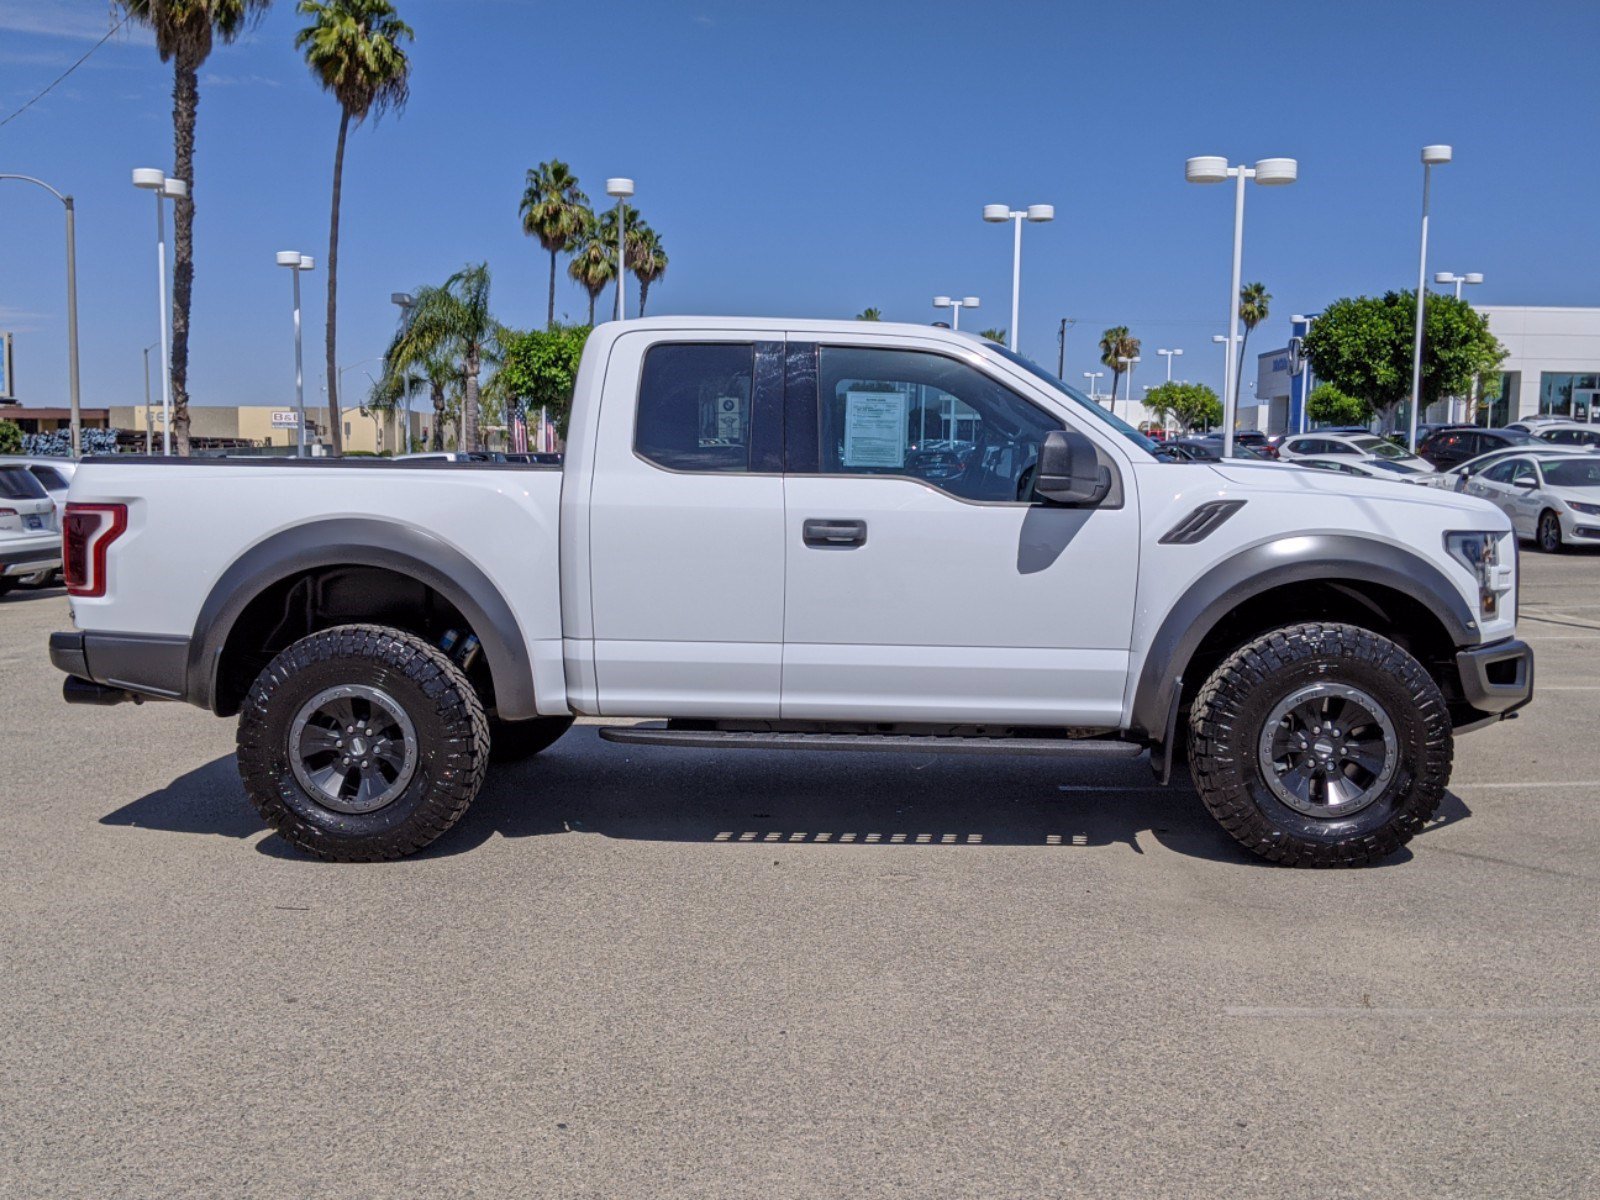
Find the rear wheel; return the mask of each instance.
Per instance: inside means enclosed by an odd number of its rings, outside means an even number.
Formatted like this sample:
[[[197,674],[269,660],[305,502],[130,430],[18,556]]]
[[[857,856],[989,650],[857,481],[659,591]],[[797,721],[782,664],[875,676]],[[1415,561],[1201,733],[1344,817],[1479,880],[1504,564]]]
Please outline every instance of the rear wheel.
[[[257,678],[242,708],[238,737],[238,765],[248,795],[262,816],[287,842],[317,857],[343,861],[395,859],[427,846],[460,819],[481,786],[489,755],[488,719],[472,686],[450,658],[419,637],[383,627],[350,624],[302,638],[279,654]]]
[[[1417,660],[1392,641],[1364,629],[1342,624],[1305,624],[1267,633],[1242,647],[1221,664],[1199,692],[1191,711],[1190,764],[1202,800],[1226,830],[1251,852],[1271,861],[1298,866],[1360,866],[1391,854],[1423,827],[1442,799],[1449,778],[1453,744],[1447,706],[1438,686]]]
[[[1537,527],[1537,543],[1542,551],[1549,553],[1559,553],[1563,548],[1563,543],[1560,519],[1554,511],[1546,509],[1541,513]]]

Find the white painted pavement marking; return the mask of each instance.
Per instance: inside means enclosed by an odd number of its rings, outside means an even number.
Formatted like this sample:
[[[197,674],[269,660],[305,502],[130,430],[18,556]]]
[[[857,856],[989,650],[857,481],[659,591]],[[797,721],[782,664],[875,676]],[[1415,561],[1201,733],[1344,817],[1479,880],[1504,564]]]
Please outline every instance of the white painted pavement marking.
[[[1317,1007],[1225,1006],[1223,1011],[1226,1016],[1271,1019],[1295,1019],[1337,1017],[1377,1017],[1422,1018],[1437,1017],[1475,1020],[1498,1019],[1600,1018],[1600,1006],[1562,1006],[1506,1008],[1483,1008],[1466,1006],[1430,1007],[1327,1006]]]

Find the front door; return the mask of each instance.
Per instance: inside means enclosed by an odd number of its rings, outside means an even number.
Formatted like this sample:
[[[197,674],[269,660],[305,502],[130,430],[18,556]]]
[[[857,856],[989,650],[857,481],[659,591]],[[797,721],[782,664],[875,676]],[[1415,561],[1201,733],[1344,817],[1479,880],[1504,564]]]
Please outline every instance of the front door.
[[[785,481],[785,594],[782,716],[789,719],[1117,726],[1120,722],[1128,665],[1139,539],[1136,491],[1125,468],[1110,502],[1092,510],[1030,504],[1033,471],[1044,434],[1071,419],[1030,397],[977,355],[954,357],[947,347],[885,349],[840,339],[819,347],[790,346],[788,470]]]
[[[720,331],[715,338],[640,332],[616,340],[607,367],[590,489],[587,547],[597,711],[606,716],[778,717],[784,589],[782,442],[782,343]]]

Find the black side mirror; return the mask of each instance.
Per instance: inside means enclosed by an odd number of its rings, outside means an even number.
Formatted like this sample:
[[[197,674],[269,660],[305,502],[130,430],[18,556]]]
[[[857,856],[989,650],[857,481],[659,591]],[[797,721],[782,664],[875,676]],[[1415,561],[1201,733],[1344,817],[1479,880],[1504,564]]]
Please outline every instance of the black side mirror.
[[[1110,493],[1112,481],[1109,468],[1100,465],[1093,443],[1081,432],[1070,430],[1049,430],[1040,449],[1034,488],[1035,496],[1053,504],[1087,506],[1098,505]]]

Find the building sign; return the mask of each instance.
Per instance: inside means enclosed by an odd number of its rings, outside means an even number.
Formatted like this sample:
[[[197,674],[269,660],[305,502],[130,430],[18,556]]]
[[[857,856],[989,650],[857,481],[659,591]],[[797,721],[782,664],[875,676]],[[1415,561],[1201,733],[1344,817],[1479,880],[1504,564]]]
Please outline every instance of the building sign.
[[[273,429],[291,429],[299,427],[299,413],[294,410],[273,410],[270,415],[270,424]]]
[[[1264,403],[1271,400],[1284,398],[1290,395],[1294,370],[1290,348],[1283,348],[1261,354],[1258,359],[1257,379],[1255,393],[1257,400]]]
[[[13,377],[12,354],[12,334],[8,332],[0,332],[0,400],[16,400]]]

